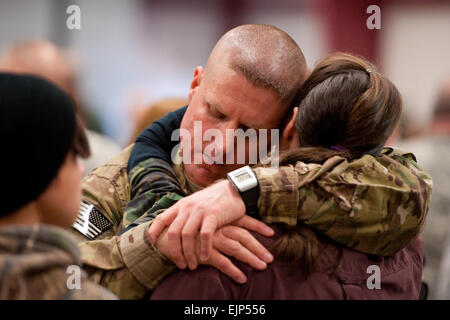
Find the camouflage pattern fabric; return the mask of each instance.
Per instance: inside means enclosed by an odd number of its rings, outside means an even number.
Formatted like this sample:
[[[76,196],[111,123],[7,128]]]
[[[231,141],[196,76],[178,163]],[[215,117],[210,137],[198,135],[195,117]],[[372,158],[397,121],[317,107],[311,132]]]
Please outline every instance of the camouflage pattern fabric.
[[[180,199],[190,193],[188,189],[182,187],[179,177],[171,166],[167,163],[159,159],[151,158],[140,163],[130,171],[129,181],[131,188],[131,198],[126,207],[124,217],[124,224],[128,225],[144,215],[151,219],[155,218],[159,210],[168,208]],[[129,229],[133,227],[129,225]]]
[[[254,169],[260,182],[261,193],[259,207],[262,220],[268,223],[279,222],[292,225],[302,222],[318,230],[337,242],[359,251],[381,255],[392,255],[415,239],[423,227],[429,204],[431,188],[431,179],[425,172],[418,168],[413,155],[386,149],[383,155],[376,158],[369,156],[350,162],[338,157],[332,158],[322,165],[301,163],[276,169],[262,167]],[[131,299],[142,298],[166,276],[175,270],[175,266],[158,252],[150,243],[147,231],[153,217],[174,203],[185,194],[191,193],[191,185],[184,176],[183,166],[174,166],[173,172],[158,159],[150,159],[142,162],[127,175],[126,166],[132,145],[104,166],[98,168],[83,180],[83,199],[95,205],[114,225],[112,229],[103,233],[96,240],[88,241],[79,233],[83,261],[89,268],[91,278],[117,294],[120,298]],[[172,184],[172,191],[163,187],[164,183]],[[131,193],[136,200],[127,204],[131,199]],[[154,195],[152,190],[162,190]],[[159,173],[153,166],[160,166]]]
[[[72,273],[66,273],[68,266],[80,266],[80,254],[76,243],[65,230],[50,225],[35,225],[33,226],[9,226],[0,228],[0,299],[30,299],[34,300],[41,299],[45,300],[64,299],[118,299],[113,294],[100,286],[87,280],[85,272],[81,270],[79,288],[74,287],[70,290],[67,283]]]
[[[155,158],[148,159],[140,163],[130,171],[129,179],[132,190],[132,200],[127,204],[124,215],[124,221],[129,224],[124,232],[129,230],[139,225],[153,220],[159,214],[185,196],[202,189],[189,180],[184,173],[184,168],[181,162],[181,155],[179,150],[175,157],[175,162],[181,164],[174,164],[172,167],[165,162]]]
[[[148,290],[153,288],[168,274],[175,270],[175,266],[157,251],[149,241],[147,233],[150,221],[141,222],[138,227],[125,230],[133,221],[154,204],[158,207],[164,204],[170,194],[161,182],[170,181],[170,176],[165,176],[155,170],[146,178],[151,190],[145,189],[138,183],[137,187],[145,194],[130,202],[131,192],[126,168],[133,145],[130,145],[107,163],[92,172],[82,180],[83,200],[93,205],[113,224],[112,228],[102,233],[94,240],[89,240],[77,231],[73,229],[73,233],[78,239],[85,269],[90,274],[90,279],[112,291],[121,299],[142,299],[148,294]],[[145,162],[149,165],[161,166],[160,168],[171,170],[169,166],[160,160],[155,159]],[[137,205],[143,203],[142,199],[146,199],[145,208]],[[124,214],[129,203],[129,214]]]
[[[323,165],[298,162],[294,165],[284,166],[278,169],[262,168],[255,169],[260,185],[261,193],[259,201],[259,210],[267,215],[266,222],[282,222],[292,226],[301,222],[319,231],[338,243],[352,249],[365,253],[386,256],[390,256],[409,245],[413,240],[417,238],[424,227],[430,204],[432,184],[431,177],[418,167],[413,154],[385,147],[381,156],[377,157],[366,155],[358,159],[350,161],[338,156],[328,159]]]

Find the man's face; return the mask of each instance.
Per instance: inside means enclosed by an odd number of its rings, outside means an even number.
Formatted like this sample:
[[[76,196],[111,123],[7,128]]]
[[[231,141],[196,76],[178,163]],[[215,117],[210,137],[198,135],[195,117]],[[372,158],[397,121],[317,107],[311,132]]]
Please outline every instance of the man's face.
[[[225,64],[216,65],[205,75],[201,67],[197,68],[191,86],[189,97],[189,106],[183,118],[180,128],[189,131],[191,138],[191,159],[194,159],[194,155],[199,153],[203,154],[206,147],[212,143],[216,144],[219,153],[223,160],[223,164],[206,164],[202,156],[202,164],[184,164],[186,174],[192,182],[202,186],[209,185],[219,178],[224,178],[226,173],[243,166],[237,163],[237,153],[245,152],[245,162],[248,163],[249,157],[249,147],[247,138],[245,150],[237,150],[236,139],[226,139],[227,134],[226,130],[247,129],[251,128],[256,130],[278,128],[286,109],[277,96],[272,90],[253,86],[242,74],[236,72]],[[194,150],[194,121],[201,121],[202,130],[201,137],[207,129],[215,129],[220,131],[224,141],[202,141],[200,150]],[[227,164],[227,153],[233,150],[233,164]],[[270,145],[270,130],[267,138]]]

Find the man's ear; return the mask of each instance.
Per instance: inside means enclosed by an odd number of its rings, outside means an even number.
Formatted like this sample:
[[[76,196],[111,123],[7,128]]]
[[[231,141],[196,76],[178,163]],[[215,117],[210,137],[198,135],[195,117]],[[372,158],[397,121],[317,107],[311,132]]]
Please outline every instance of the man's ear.
[[[203,78],[204,70],[202,66],[198,66],[195,70],[193,78],[190,85],[189,94],[189,103],[191,102],[192,98],[195,93],[199,88],[202,78]]]
[[[295,135],[296,131],[295,123],[297,118],[298,112],[298,107],[294,107],[292,118],[289,121],[283,130],[282,136],[285,141],[290,142],[291,142]]]

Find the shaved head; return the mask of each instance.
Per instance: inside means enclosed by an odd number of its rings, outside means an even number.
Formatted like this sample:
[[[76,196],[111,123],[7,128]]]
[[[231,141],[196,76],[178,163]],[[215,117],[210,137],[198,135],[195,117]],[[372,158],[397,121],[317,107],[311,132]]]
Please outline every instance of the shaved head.
[[[252,153],[249,139],[245,139],[245,146],[237,143],[236,139],[214,139],[197,144],[193,138],[198,130],[194,124],[200,122],[202,133],[208,133],[211,128],[226,138],[230,133],[250,129],[255,131],[259,135],[260,129],[283,129],[292,116],[293,108],[292,102],[306,77],[306,62],[298,45],[284,32],[272,26],[264,25],[242,25],[231,30],[221,37],[211,53],[205,68],[198,66],[195,70],[189,89],[189,105],[183,117],[180,129],[190,133],[190,139],[186,139],[185,143],[196,147],[187,147],[183,154],[193,159],[199,156],[204,159],[205,151],[213,148],[221,163],[184,163],[185,175],[191,182],[200,186],[206,186],[221,178],[225,178],[227,173],[242,166],[237,159],[238,153],[245,156],[245,163],[249,163]],[[272,138],[276,141],[276,135],[265,140],[267,150],[270,150]],[[226,159],[236,159],[230,163]]]
[[[306,77],[307,70],[305,59],[301,50],[292,38],[283,31],[273,26],[265,25],[250,24],[236,27],[227,32],[218,42],[214,48],[208,60],[205,71],[206,78],[211,75],[211,72],[216,64],[226,64],[235,71],[244,75],[250,83],[255,86],[273,90],[285,104],[290,104]]]

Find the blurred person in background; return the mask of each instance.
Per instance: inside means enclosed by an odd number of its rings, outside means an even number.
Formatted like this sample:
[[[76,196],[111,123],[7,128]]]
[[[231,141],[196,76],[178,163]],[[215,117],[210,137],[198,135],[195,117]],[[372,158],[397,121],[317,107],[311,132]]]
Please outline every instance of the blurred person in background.
[[[86,119],[94,119],[92,116],[80,107],[79,98],[76,86],[76,80],[77,76],[75,68],[67,54],[61,49],[50,42],[42,40],[32,40],[14,44],[3,53],[0,57],[0,72],[21,73],[35,75],[44,78],[56,85],[63,90],[73,99],[76,112],[81,115],[82,121],[94,123],[94,128],[99,126],[95,125],[96,121],[86,121]],[[91,156],[86,159],[82,159],[82,163],[86,170],[86,175],[95,168],[101,165],[120,152],[120,147],[117,143],[103,135],[86,128],[86,133],[91,149]]]
[[[114,295],[102,287],[87,280],[86,274],[80,268],[80,253],[75,241],[64,228],[69,228],[76,218],[81,197],[80,184],[84,169],[79,163],[78,158],[88,156],[90,152],[84,129],[72,101],[68,95],[51,83],[35,76],[0,73],[0,138],[2,142],[2,155],[0,163],[3,170],[1,191],[2,203],[0,210],[0,299],[117,299]]]
[[[402,113],[400,120],[393,132],[389,138],[386,143],[387,146],[395,145],[399,143],[404,142],[411,139],[417,139],[423,136],[426,132],[426,128],[423,123],[419,122],[411,113],[411,111],[405,110]]]
[[[142,107],[132,107],[131,111],[134,125],[133,132],[129,144],[135,143],[137,137],[149,126],[155,121],[161,118],[170,112],[174,111],[184,106],[188,105],[188,99],[165,98],[157,101],[149,105]]]
[[[403,141],[414,139],[418,139],[423,136],[426,132],[426,126],[420,121],[410,112],[404,112],[400,121],[399,126],[400,139]]]
[[[448,233],[449,225],[450,221],[449,217],[450,213],[450,153],[450,78],[439,93],[435,104],[431,123],[427,135],[417,138],[395,144],[401,149],[408,150],[412,152],[416,155],[417,161],[422,167],[430,173],[433,179],[433,193],[428,221],[423,233],[424,245],[425,266],[424,271],[424,281],[429,285],[429,299],[437,299],[445,297],[442,289],[439,295],[437,291],[439,283],[443,280],[438,276],[444,252],[450,247],[450,241]],[[445,272],[450,273],[450,268]],[[447,292],[448,299],[450,292]],[[447,287],[445,291],[450,289]]]

